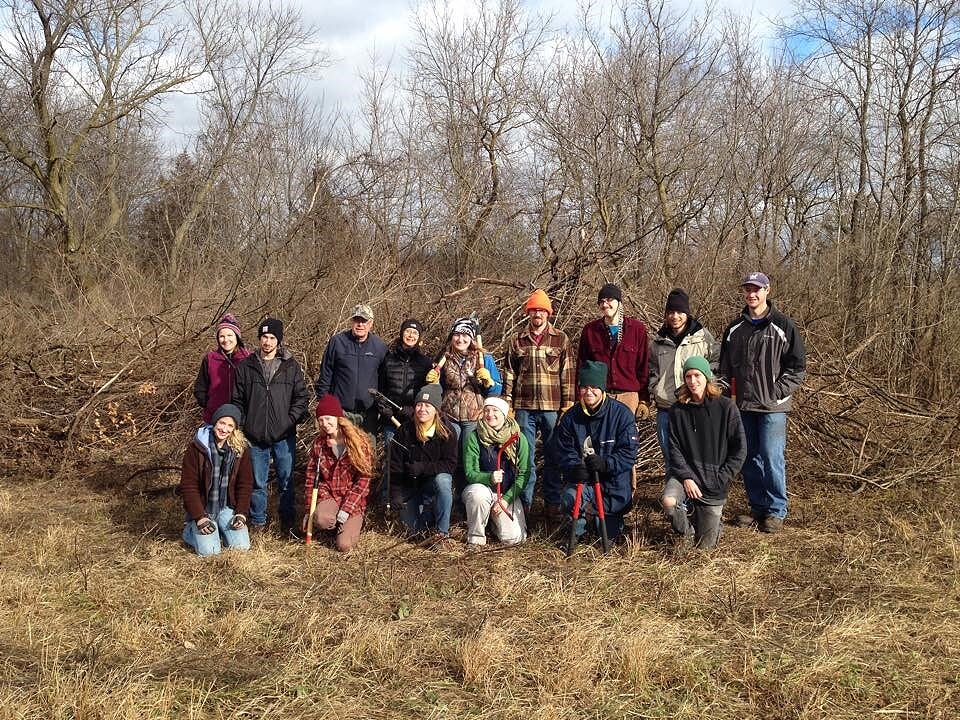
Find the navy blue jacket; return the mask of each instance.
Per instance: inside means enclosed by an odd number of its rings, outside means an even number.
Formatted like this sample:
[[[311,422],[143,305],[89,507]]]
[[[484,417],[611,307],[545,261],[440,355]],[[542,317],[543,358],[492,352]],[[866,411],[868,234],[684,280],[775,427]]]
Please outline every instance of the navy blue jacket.
[[[600,475],[605,511],[612,513],[625,513],[632,504],[631,472],[637,458],[638,440],[634,415],[624,404],[610,397],[605,397],[601,404],[592,414],[588,414],[580,403],[576,404],[562,417],[551,438],[549,451],[555,464],[566,475],[573,466],[582,464],[584,441],[588,436],[592,438],[592,448],[606,461],[607,470]]]
[[[387,347],[381,338],[371,332],[363,343],[358,342],[350,328],[334,335],[327,344],[322,361],[321,369],[315,383],[315,391],[318,398],[330,393],[336,396],[345,411],[361,413],[372,406],[376,399],[367,392],[370,388],[379,389],[379,373],[380,367],[387,353]]]

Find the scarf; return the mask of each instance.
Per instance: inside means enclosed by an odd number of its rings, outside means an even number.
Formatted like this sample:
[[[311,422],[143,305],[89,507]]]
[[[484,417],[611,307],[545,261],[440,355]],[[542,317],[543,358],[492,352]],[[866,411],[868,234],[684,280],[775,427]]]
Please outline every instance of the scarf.
[[[520,433],[520,429],[515,419],[508,417],[499,430],[495,430],[481,420],[477,425],[476,430],[480,443],[486,446],[502,447],[513,434]],[[504,453],[515,466],[517,465],[517,448],[520,441],[516,441],[507,447]]]

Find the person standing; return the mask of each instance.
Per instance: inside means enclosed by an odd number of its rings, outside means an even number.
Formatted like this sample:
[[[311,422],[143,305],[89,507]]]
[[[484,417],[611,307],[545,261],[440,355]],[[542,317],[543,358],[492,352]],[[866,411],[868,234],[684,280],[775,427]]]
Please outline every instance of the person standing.
[[[542,289],[537,289],[529,297],[525,306],[528,323],[516,337],[506,353],[504,395],[509,399],[514,409],[517,422],[527,441],[532,455],[536,446],[536,434],[539,429],[543,449],[547,447],[560,413],[567,411],[576,400],[575,379],[576,365],[569,340],[565,333],[556,329],[549,319],[553,313],[551,300]],[[548,509],[559,506],[560,482],[552,467],[544,462],[544,479],[542,492]],[[536,480],[535,463],[531,462],[530,476],[520,497],[527,512],[533,502]]]
[[[649,365],[648,333],[645,324],[637,318],[624,316],[621,288],[613,284],[605,284],[598,293],[597,299],[600,317],[588,323],[582,330],[579,347],[577,367],[578,374],[587,361],[603,362],[608,369],[606,396],[617,399],[628,407],[637,419],[650,419],[648,379]]]
[[[746,454],[746,441],[738,410],[732,400],[723,396],[707,359],[701,356],[690,356],[682,365],[683,384],[680,388],[677,401],[669,410],[669,445],[671,474],[667,477],[661,500],[662,507],[675,532],[683,538],[693,538],[695,546],[703,550],[716,547],[721,531],[721,516],[730,483],[743,464]]]
[[[239,408],[226,402],[212,414],[210,423],[204,423],[197,431],[185,450],[180,481],[180,492],[186,514],[182,538],[200,557],[218,554],[223,546],[242,551],[250,549],[247,520],[253,484],[251,461],[244,436],[238,427],[242,414]]]
[[[745,305],[740,316],[727,327],[721,340],[720,372],[735,389],[736,399],[746,436],[747,456],[742,472],[751,514],[738,516],[736,524],[746,526],[756,523],[761,531],[775,533],[782,529],[788,508],[785,455],[787,415],[791,408],[793,395],[805,378],[806,353],[802,337],[789,317],[775,308],[769,298],[771,281],[763,272],[751,272],[743,278],[741,289]]]
[[[306,468],[304,495],[308,510],[304,517],[303,530],[307,530],[312,491],[317,488],[317,502],[313,517],[313,528],[333,532],[335,545],[340,552],[347,552],[355,546],[360,537],[373,471],[373,456],[368,437],[347,418],[335,396],[328,394],[318,401],[315,411],[319,426],[319,432],[312,445]]]
[[[576,533],[580,537],[587,529],[587,515],[596,527],[598,516],[591,475],[597,473],[602,491],[608,536],[612,542],[624,533],[624,514],[629,511],[632,503],[631,475],[638,449],[637,431],[634,416],[626,405],[606,396],[607,368],[603,363],[587,360],[578,373],[580,402],[561,418],[551,440],[550,456],[569,484],[583,483],[582,495],[585,511],[577,522]],[[561,497],[562,510],[568,513],[572,511],[575,495],[574,487],[567,487]]]
[[[479,323],[471,317],[462,317],[455,320],[451,327],[448,345],[444,355],[442,370],[432,369],[425,376],[428,383],[439,383],[442,389],[442,414],[454,429],[461,442],[461,453],[480,416],[485,397],[500,395],[502,391],[502,382],[500,374],[492,355],[483,351],[477,340],[480,333]]]
[[[202,410],[203,423],[210,423],[214,412],[222,405],[230,401],[236,377],[237,365],[251,354],[244,346],[239,325],[233,314],[225,314],[216,326],[215,335],[218,347],[206,353],[201,363],[194,387],[194,396]]]
[[[417,319],[407,319],[401,324],[400,335],[390,347],[379,369],[379,390],[391,401],[401,407],[400,411],[387,403],[380,403],[379,408],[385,442],[389,442],[396,428],[392,421],[394,417],[399,421],[412,416],[417,391],[426,384],[425,378],[432,365],[432,361],[421,349],[420,340],[423,329],[422,325]]]
[[[309,395],[301,366],[283,343],[284,331],[282,320],[267,317],[258,327],[260,349],[239,364],[232,402],[244,412],[243,429],[251,445],[250,451],[254,475],[254,485],[250,513],[251,528],[263,528],[267,522],[269,464],[273,461],[279,498],[279,511],[282,533],[287,536],[295,531],[295,496],[292,476],[296,451],[296,427],[309,416]]]
[[[379,423],[379,409],[369,389],[379,389],[379,377],[381,365],[387,354],[387,348],[382,339],[372,332],[374,321],[373,311],[368,305],[358,304],[351,310],[351,326],[333,336],[328,342],[323,357],[320,372],[315,383],[315,391],[318,399],[329,393],[337,397],[347,417],[356,425],[367,431],[375,448],[375,437]]]
[[[486,528],[490,523],[498,540],[506,545],[521,543],[527,536],[526,519],[521,499],[524,487],[532,472],[532,452],[515,419],[509,417],[509,405],[502,397],[490,397],[485,400],[481,419],[467,441],[464,456],[464,468],[467,484],[462,494],[467,516],[467,546],[486,545]]]
[[[714,337],[690,312],[689,297],[683,289],[672,289],[668,295],[665,308],[663,325],[653,338],[650,355],[648,385],[649,395],[657,410],[657,434],[664,460],[664,474],[667,479],[671,478],[669,435],[668,437],[669,410],[676,402],[678,393],[683,387],[683,364],[688,357],[699,356],[707,358],[713,371],[717,369],[719,357],[719,344]]]

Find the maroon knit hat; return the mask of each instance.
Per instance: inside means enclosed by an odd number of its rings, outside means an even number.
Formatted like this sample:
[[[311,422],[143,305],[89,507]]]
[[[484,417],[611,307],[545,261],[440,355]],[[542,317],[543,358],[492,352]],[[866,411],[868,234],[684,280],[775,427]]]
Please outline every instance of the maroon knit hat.
[[[233,314],[228,313],[224,315],[216,326],[215,337],[219,337],[219,332],[223,329],[229,329],[233,331],[237,337],[238,341],[242,339],[241,332],[238,321]]]
[[[315,409],[315,413],[317,418],[324,416],[343,417],[344,413],[340,402],[336,396],[329,393],[319,398]]]

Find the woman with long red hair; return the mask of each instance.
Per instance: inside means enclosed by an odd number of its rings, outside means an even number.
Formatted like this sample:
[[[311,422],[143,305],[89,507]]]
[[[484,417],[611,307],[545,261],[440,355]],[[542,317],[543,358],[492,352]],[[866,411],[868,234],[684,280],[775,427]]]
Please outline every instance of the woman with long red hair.
[[[373,472],[373,454],[368,435],[358,428],[346,417],[338,399],[331,393],[320,398],[316,408],[319,432],[312,445],[306,469],[305,500],[308,505],[308,513],[303,520],[306,531],[309,521],[309,508],[313,490],[317,488],[317,500],[313,515],[313,528],[333,532],[335,547],[344,553],[355,546],[360,536]]]

